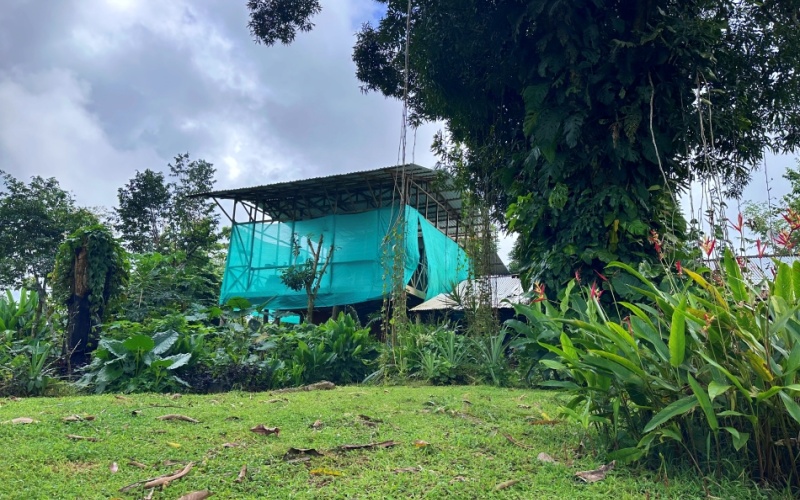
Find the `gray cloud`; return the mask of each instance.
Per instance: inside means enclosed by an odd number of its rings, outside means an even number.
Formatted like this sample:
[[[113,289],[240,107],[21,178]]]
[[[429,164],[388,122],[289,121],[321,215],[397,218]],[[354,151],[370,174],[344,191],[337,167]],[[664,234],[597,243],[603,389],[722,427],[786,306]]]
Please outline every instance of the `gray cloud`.
[[[117,189],[139,169],[163,169],[175,154],[188,151],[217,165],[219,187],[238,186],[378,167],[396,163],[401,105],[377,95],[361,94],[350,55],[358,26],[375,14],[372,0],[330,0],[317,20],[314,32],[300,36],[293,46],[268,48],[252,43],[247,28],[247,11],[243,2],[170,0],[62,0],[58,1],[5,0],[0,22],[0,167],[17,176],[39,175],[56,176],[85,205],[114,205]],[[420,128],[415,160],[428,166],[435,162],[427,149],[436,125]]]

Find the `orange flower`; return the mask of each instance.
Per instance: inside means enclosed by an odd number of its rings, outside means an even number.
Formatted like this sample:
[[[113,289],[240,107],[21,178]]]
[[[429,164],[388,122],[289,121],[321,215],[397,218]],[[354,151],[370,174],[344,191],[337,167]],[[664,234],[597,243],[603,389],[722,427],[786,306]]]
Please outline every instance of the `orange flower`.
[[[533,290],[537,297],[531,302],[535,303],[540,302],[546,300],[545,289],[545,285],[538,282],[534,284]]]

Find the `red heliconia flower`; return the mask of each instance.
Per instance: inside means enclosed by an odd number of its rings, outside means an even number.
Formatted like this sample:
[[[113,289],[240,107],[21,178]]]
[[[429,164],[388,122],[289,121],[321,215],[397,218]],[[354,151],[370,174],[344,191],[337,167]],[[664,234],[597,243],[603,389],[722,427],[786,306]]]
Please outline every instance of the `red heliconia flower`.
[[[710,239],[706,236],[705,240],[700,243],[700,245],[703,250],[706,254],[706,256],[710,256],[714,249],[716,244],[716,240],[714,239]]]
[[[728,221],[732,228],[736,230],[741,234],[744,226],[743,223],[743,216],[741,212],[740,214],[739,212],[737,222],[738,220],[738,224],[733,223],[729,218]]]
[[[650,235],[648,239],[655,249],[660,259],[663,253],[662,252],[661,241],[659,235],[655,230],[651,230]]]
[[[763,258],[765,251],[767,247],[767,244],[762,242],[760,239],[757,239],[756,242],[757,251],[758,255],[759,258]]]
[[[590,294],[591,298],[595,299],[599,299],[602,295],[604,292],[604,290],[598,288],[596,282],[593,282],[591,287],[590,290]]]
[[[595,274],[603,281],[607,282],[608,281],[607,277],[606,277],[602,274],[596,270],[594,270]]]
[[[738,256],[737,255],[736,260],[741,270],[745,270],[746,266],[746,261],[743,256]]]
[[[791,231],[794,231],[800,229],[800,214],[791,208],[782,216],[789,225]]]
[[[775,243],[780,246],[786,248],[784,249],[791,250],[795,245],[791,239],[791,235],[789,231],[783,229],[774,239]]]
[[[677,260],[675,265],[678,275],[682,275],[683,273],[681,261]]]
[[[545,284],[535,283],[533,288],[534,292],[537,296],[532,302],[534,303],[541,302],[546,300],[545,289]]]
[[[581,282],[580,269],[579,269],[575,271],[574,276],[575,279],[578,284],[582,283]]]

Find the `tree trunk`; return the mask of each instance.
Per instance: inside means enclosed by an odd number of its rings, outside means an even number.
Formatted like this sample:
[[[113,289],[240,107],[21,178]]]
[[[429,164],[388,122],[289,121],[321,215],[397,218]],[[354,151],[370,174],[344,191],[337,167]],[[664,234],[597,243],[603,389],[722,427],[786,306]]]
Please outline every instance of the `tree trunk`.
[[[88,362],[90,354],[95,347],[96,339],[92,339],[92,319],[90,305],[90,301],[88,257],[86,247],[81,247],[77,252],[73,265],[73,274],[72,295],[67,302],[68,311],[65,354],[68,358],[68,371],[77,366],[82,366]]]
[[[91,338],[92,324],[89,299],[88,295],[83,297],[74,294],[69,300],[67,304],[68,310],[68,316],[66,354],[69,358],[69,362],[70,372],[73,367],[85,365],[89,360],[90,354],[95,346],[90,345],[94,339]]]
[[[313,291],[312,287],[310,285],[306,285],[307,300],[307,304],[306,323],[313,324],[313,313],[316,295]]]

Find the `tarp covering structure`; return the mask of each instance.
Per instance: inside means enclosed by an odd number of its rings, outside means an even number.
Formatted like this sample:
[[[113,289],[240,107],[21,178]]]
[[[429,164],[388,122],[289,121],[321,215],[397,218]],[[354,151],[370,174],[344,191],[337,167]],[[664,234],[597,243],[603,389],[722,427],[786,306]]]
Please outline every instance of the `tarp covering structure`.
[[[391,235],[400,230],[394,228],[399,212],[397,205],[355,214],[331,215],[313,219],[283,222],[258,222],[238,223],[233,226],[229,251],[220,299],[222,303],[233,297],[243,297],[255,304],[268,302],[267,308],[277,310],[295,310],[306,308],[307,298],[305,291],[292,291],[281,280],[281,272],[292,264],[305,262],[309,255],[306,241],[311,240],[315,245],[323,234],[321,265],[333,243],[334,249],[330,264],[322,280],[315,304],[318,308],[354,304],[382,298],[391,290],[391,282],[394,240]],[[426,299],[449,289],[468,275],[468,259],[461,247],[434,226],[414,208],[404,205],[404,284],[408,282],[420,266],[419,233],[422,237],[427,276]],[[299,241],[300,256],[293,255],[293,241]]]

